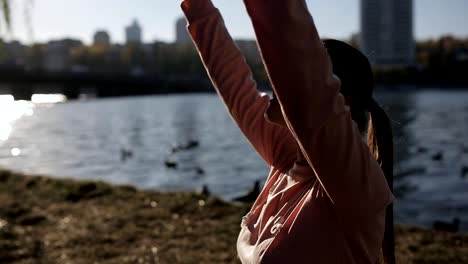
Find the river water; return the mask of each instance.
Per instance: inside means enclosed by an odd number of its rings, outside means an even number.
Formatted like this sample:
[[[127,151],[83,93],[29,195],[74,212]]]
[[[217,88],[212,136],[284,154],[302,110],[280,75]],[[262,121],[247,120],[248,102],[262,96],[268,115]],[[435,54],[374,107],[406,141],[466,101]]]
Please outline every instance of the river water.
[[[252,187],[255,180],[264,180],[269,170],[244,138],[215,94],[158,96],[136,97],[54,103],[62,101],[62,96],[35,96],[32,102],[14,102],[11,96],[0,96],[0,166],[27,173],[84,179],[96,179],[121,184],[130,184],[147,189],[174,190],[193,190],[207,184],[212,193],[229,200],[244,193]],[[461,218],[461,229],[468,232],[468,174],[462,175],[463,167],[468,166],[468,91],[444,91],[433,89],[420,90],[408,92],[401,88],[398,92],[378,92],[377,97],[391,115],[396,137],[396,217],[398,222],[430,226],[434,220],[450,221],[455,217]],[[184,145],[193,140],[199,142],[198,147],[173,153],[173,147]],[[179,166],[174,170],[165,165],[166,161],[176,162]]]

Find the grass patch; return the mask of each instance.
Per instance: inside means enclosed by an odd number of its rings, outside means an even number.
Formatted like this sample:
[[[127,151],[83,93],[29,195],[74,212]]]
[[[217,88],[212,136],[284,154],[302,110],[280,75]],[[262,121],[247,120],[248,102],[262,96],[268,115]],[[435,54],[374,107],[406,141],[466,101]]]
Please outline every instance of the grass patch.
[[[0,263],[145,263],[239,263],[236,253],[236,243],[241,218],[249,209],[249,205],[239,205],[225,202],[219,199],[188,192],[174,192],[141,191],[131,186],[114,186],[106,183],[93,181],[77,181],[66,179],[58,179],[41,176],[29,176],[0,170]],[[397,253],[398,263],[468,263],[468,235],[441,233],[408,226],[398,226],[396,230],[397,234]]]

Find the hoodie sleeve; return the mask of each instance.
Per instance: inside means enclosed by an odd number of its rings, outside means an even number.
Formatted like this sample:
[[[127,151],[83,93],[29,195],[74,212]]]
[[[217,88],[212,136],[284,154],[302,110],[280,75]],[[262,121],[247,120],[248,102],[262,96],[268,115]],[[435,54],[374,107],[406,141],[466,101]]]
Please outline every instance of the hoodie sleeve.
[[[216,91],[223,101],[228,111],[238,126],[251,144],[269,166],[277,166],[296,155],[295,141],[287,128],[283,128],[269,123],[265,120],[264,115],[269,103],[268,95],[258,93],[251,71],[243,56],[232,39],[225,26],[219,10],[215,8],[210,0],[184,0],[181,5],[188,22],[188,29]]]
[[[364,217],[374,216],[381,212],[391,202],[393,198],[381,168],[363,141],[356,125],[353,121],[349,110],[345,105],[344,97],[340,93],[340,80],[333,74],[331,61],[317,31],[306,4],[305,0],[244,0],[248,12],[253,23],[259,46],[274,90],[280,103],[287,125],[308,162],[315,172],[321,184],[336,208],[338,214],[357,225]]]

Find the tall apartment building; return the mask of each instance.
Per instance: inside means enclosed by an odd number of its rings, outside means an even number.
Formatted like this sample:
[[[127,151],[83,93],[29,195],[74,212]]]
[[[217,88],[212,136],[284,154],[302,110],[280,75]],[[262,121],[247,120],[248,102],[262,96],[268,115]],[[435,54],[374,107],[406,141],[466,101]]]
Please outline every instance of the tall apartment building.
[[[179,18],[176,22],[176,44],[188,44],[192,42],[188,32],[187,29],[187,24],[186,19],[182,17],[183,18]]]
[[[405,66],[414,64],[415,58],[415,46],[413,28],[413,0],[361,0],[361,49],[369,58],[372,64],[383,65],[401,65]]]
[[[129,43],[138,43],[138,44],[142,43],[142,29],[140,25],[137,21],[138,20],[134,20],[133,23],[125,28],[126,38],[126,42]]]

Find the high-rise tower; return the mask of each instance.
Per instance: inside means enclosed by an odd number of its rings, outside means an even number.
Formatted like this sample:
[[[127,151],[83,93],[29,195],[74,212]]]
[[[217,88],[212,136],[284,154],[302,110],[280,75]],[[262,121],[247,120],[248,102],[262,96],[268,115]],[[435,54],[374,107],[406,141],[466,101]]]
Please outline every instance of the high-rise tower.
[[[361,49],[369,58],[373,64],[382,65],[410,65],[414,63],[415,57],[415,46],[413,32],[413,0],[361,0]]]
[[[191,39],[187,30],[187,24],[186,19],[182,17],[183,18],[179,18],[176,22],[176,43],[179,44],[187,44],[191,43]]]
[[[140,25],[137,21],[138,20],[134,20],[133,23],[125,28],[126,38],[127,43],[135,43],[140,44],[142,41],[142,29]]]

